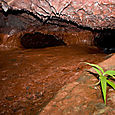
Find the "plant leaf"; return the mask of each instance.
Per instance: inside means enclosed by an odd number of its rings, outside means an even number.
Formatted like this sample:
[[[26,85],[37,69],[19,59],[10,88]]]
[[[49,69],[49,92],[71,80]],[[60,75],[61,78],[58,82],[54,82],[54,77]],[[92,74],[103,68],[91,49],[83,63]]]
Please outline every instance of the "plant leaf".
[[[98,71],[100,70],[94,67],[93,68],[99,75],[100,77],[102,75],[100,71]]]
[[[115,78],[114,74],[115,76],[115,71],[111,70],[107,70],[103,75],[106,75],[107,74],[113,77],[114,78]]]
[[[106,90],[107,84],[106,80],[107,80],[105,76],[100,76],[101,80],[101,85],[103,96],[105,104],[106,104]]]
[[[103,73],[104,73],[104,70],[99,66],[95,64],[92,64],[85,62],[87,64],[98,69]]]
[[[106,80],[109,85],[111,85],[115,90],[115,83],[111,82],[113,81]]]

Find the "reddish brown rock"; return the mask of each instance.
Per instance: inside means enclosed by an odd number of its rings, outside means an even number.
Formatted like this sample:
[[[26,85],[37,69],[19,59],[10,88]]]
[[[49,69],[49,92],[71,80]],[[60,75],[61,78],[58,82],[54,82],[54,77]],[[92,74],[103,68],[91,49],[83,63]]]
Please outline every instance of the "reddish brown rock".
[[[41,112],[40,115],[90,115],[88,114],[95,115],[101,114],[105,115],[107,114],[114,115],[115,113],[115,93],[113,89],[109,88],[109,90],[107,96],[107,104],[105,107],[103,100],[102,102],[102,97],[100,87],[92,87],[93,82],[96,82],[97,80],[94,76],[90,76],[92,75],[85,72],[83,72],[77,80],[77,81],[74,82],[66,85],[60,89],[55,97],[55,98],[52,99]],[[112,57],[100,63],[99,65],[105,69],[108,69],[115,70],[115,55],[112,56]]]
[[[69,20],[83,26],[87,27],[96,28],[100,29],[107,28],[115,29],[115,1],[113,0],[2,0],[2,7],[6,13],[8,9],[19,10],[23,10],[31,12],[38,17],[44,20],[44,21],[48,19],[46,18],[52,18],[50,19],[56,18],[60,18],[64,19]]]
[[[11,49],[23,47],[22,46],[23,42],[22,44],[20,44],[21,38],[27,33],[35,34],[33,33],[38,32],[39,32],[42,34],[49,36],[53,35],[54,37],[60,39],[58,40],[62,40],[68,45],[74,45],[78,44],[83,45],[93,45],[94,36],[92,32],[88,30],[84,30],[79,28],[75,25],[69,24],[65,22],[61,21],[51,21],[51,23],[45,24],[44,22],[44,24],[35,18],[25,13],[11,12],[13,13],[5,14],[1,11],[0,16],[1,17],[0,22],[0,49]],[[34,39],[33,41],[31,35],[29,39],[29,36],[25,41],[28,41],[23,43],[30,46],[27,46],[29,47],[34,47],[27,43],[30,43],[30,39],[34,42]],[[40,43],[37,47],[41,44],[42,46],[46,44],[43,43],[45,43],[49,40],[46,40],[46,42],[44,42],[38,38],[38,42],[37,40],[36,43],[32,43],[33,44]],[[55,45],[58,43],[56,42],[54,43],[56,43]],[[14,14],[19,13],[16,15]],[[51,45],[53,44],[48,44]]]
[[[1,0],[0,3],[0,33],[4,34],[5,36],[5,41],[3,36],[1,34],[0,37],[0,47],[7,47],[7,49],[12,48],[18,48],[20,47],[20,43],[19,43],[22,36],[26,33],[40,32],[40,33],[44,34],[53,35],[64,41],[67,45],[73,45],[77,44],[92,45],[94,44],[94,35],[90,30],[91,28],[94,29],[107,29],[112,28],[110,29],[115,29],[115,15],[114,4],[115,2],[112,0],[86,0],[80,0],[82,1],[74,0],[70,0],[66,1],[56,0]],[[95,40],[100,41],[100,38]],[[89,30],[84,30],[84,29],[88,29]]]

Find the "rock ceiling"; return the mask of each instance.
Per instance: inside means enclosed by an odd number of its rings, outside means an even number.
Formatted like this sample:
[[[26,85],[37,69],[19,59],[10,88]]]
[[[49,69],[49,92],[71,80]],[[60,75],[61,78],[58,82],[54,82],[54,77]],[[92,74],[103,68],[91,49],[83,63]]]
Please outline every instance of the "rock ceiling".
[[[115,0],[1,0],[2,8],[6,13],[9,9],[18,10],[22,10],[33,13],[35,15],[44,21],[46,21],[50,18],[51,19],[59,18],[60,19],[65,19],[65,20],[74,22],[81,26],[88,27],[95,29],[95,28],[98,29],[108,28],[115,29]]]

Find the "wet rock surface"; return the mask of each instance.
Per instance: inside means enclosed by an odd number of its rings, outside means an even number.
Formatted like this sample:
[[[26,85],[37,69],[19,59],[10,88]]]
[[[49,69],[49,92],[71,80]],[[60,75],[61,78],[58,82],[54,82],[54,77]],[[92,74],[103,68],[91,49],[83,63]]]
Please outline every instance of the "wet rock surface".
[[[97,63],[105,59],[106,54],[101,53],[98,49],[94,47],[72,46],[60,46],[56,47],[52,47],[41,49],[24,49],[0,51],[0,89],[1,87],[0,94],[0,114],[3,115],[14,114],[12,115],[23,114],[21,115],[28,114],[38,114],[42,109],[54,96],[60,88],[64,85],[73,81],[77,80],[79,76],[82,71],[87,66],[81,65],[80,66],[80,62],[84,62]],[[81,88],[81,95],[83,94],[84,96],[84,92],[82,93],[83,90]],[[60,98],[62,98],[61,95]],[[62,94],[65,95],[67,94]]]

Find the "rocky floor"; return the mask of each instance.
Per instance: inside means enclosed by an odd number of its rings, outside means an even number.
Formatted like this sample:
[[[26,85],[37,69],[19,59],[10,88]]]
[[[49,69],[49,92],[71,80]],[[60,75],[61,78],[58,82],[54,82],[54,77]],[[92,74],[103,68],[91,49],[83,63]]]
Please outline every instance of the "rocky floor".
[[[87,86],[87,76],[80,77],[81,73],[85,69],[89,67],[79,62],[84,62],[97,63],[101,62],[107,58],[107,55],[101,52],[95,47],[71,46],[59,46],[57,47],[52,47],[40,49],[23,49],[4,51],[0,51],[0,115],[16,115],[20,114],[22,115],[26,115],[47,114],[53,114],[53,111],[55,111],[55,114],[62,114],[70,113],[74,110],[79,113],[80,111],[84,112],[95,113],[95,109],[98,110],[102,109],[104,107],[103,102],[99,88],[95,89],[90,87],[89,84]],[[113,114],[114,107],[112,102],[109,99],[111,105],[105,110],[111,110]],[[48,102],[53,98],[55,99],[48,104]],[[92,84],[91,80],[88,81]],[[46,106],[43,111],[41,110]],[[78,79],[79,77],[84,79]],[[56,98],[53,97],[56,95],[57,94]],[[78,99],[80,101],[74,101]]]
[[[103,101],[101,92],[100,87],[101,86],[93,86],[91,85],[98,81],[97,80],[94,76],[90,74],[85,71],[84,71],[77,80],[73,82],[66,85],[60,89],[54,99],[50,101],[50,102],[43,110],[40,114],[41,115],[114,115],[115,113],[115,92],[112,88],[108,87],[107,94],[107,103],[106,107]],[[105,69],[108,69],[115,70],[115,55],[109,59],[99,64],[99,65]],[[90,69],[91,71],[94,69]]]

